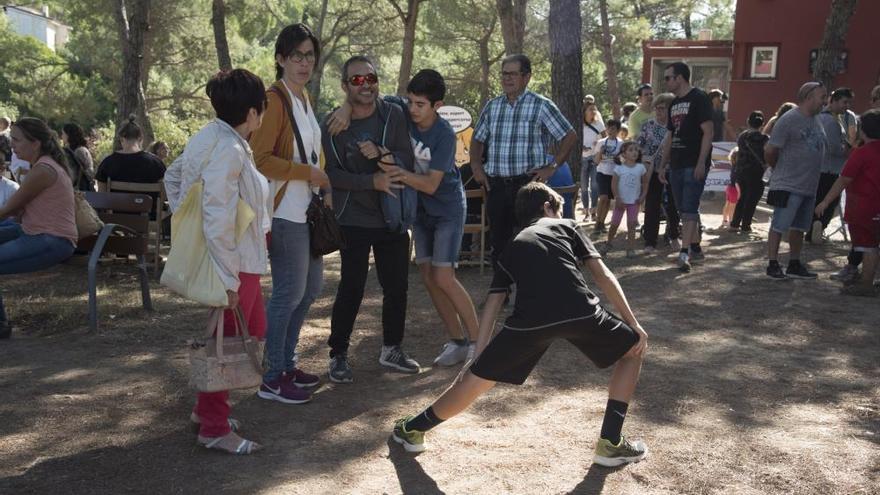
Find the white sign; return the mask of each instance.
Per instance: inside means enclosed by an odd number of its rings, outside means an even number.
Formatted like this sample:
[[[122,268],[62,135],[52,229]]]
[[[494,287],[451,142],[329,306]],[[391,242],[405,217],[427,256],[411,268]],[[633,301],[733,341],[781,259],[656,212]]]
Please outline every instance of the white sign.
[[[736,146],[736,142],[713,142],[712,158],[713,164],[706,178],[705,191],[716,191],[723,192],[730,183],[730,175],[731,165],[729,159],[730,151]]]
[[[438,114],[443,118],[449,122],[455,132],[458,133],[470,127],[472,122],[472,118],[469,112],[461,107],[453,106],[444,106],[438,109]]]

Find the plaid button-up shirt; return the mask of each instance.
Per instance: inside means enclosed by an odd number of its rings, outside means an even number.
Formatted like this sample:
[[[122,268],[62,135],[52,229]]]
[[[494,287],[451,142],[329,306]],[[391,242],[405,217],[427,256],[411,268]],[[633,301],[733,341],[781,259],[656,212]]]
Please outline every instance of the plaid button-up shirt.
[[[574,132],[573,128],[554,103],[549,99],[526,90],[511,106],[506,96],[502,95],[488,102],[482,112],[475,128],[474,138],[487,146],[487,161],[484,165],[484,171],[488,176],[511,177],[521,175],[531,170],[542,167],[547,163],[545,158],[551,137],[558,142],[569,132]]]

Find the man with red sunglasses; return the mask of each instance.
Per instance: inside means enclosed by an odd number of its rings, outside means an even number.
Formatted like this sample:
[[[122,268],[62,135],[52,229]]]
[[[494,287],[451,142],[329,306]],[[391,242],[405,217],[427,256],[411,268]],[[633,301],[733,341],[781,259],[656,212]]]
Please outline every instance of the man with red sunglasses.
[[[369,267],[369,257],[372,249],[378,278],[383,291],[382,315],[383,341],[379,363],[387,368],[404,373],[419,373],[419,364],[402,350],[407,302],[409,255],[409,236],[406,231],[388,230],[382,207],[382,194],[398,195],[405,185],[382,170],[378,164],[394,165],[413,172],[414,160],[406,119],[401,108],[378,99],[378,79],[374,65],[365,56],[354,56],[342,66],[342,88],[346,95],[346,104],[351,107],[351,121],[348,128],[334,136],[330,131],[328,121],[322,122],[322,137],[327,174],[332,185],[334,208],[345,239],[345,247],[341,249],[341,275],[333,308],[331,321],[329,379],[337,383],[350,383],[354,379],[347,355],[354,324],[362,301]]]

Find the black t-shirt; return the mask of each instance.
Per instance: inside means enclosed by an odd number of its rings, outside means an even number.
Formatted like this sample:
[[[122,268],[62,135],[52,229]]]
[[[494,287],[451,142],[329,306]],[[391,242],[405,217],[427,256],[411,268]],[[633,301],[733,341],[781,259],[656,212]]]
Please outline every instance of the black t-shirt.
[[[588,288],[579,264],[585,259],[601,257],[587,236],[573,219],[541,218],[520,232],[502,252],[490,289],[490,293],[508,292],[511,284],[516,284],[517,293],[513,312],[505,323],[505,327],[515,330],[526,330],[535,329],[566,321],[584,318],[595,314],[600,299]]]
[[[713,121],[713,142],[717,142],[724,141],[724,124],[727,120],[726,115],[724,111],[720,109],[713,109],[712,119]]]
[[[95,175],[95,179],[100,182],[115,181],[141,183],[156,183],[163,179],[166,168],[162,161],[154,155],[144,151],[128,154],[117,152],[113,153],[104,159],[99,166]]]
[[[710,99],[706,93],[697,88],[693,88],[684,96],[673,100],[669,107],[667,128],[672,134],[672,142],[670,166],[672,169],[689,168],[695,168],[699,157],[703,133],[700,124],[713,120],[713,108]],[[705,165],[709,166],[711,162],[711,152],[707,155]]]

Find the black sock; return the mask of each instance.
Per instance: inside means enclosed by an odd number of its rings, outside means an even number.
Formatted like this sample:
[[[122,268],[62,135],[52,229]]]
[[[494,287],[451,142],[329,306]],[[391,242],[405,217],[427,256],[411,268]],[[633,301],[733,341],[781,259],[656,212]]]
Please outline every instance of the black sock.
[[[680,251],[680,253],[687,254],[689,254],[688,248],[687,247],[683,247]]]
[[[691,252],[698,253],[702,252],[701,251],[701,246],[698,244],[700,243],[692,243],[691,245],[690,243],[690,248]]]
[[[460,346],[465,345],[467,345],[469,342],[468,338],[462,338],[460,339],[452,339],[452,341],[456,344]]]
[[[628,408],[628,404],[620,401],[609,399],[607,403],[606,409],[601,429],[600,437],[609,441],[615,445],[620,443],[622,427],[626,414]]]
[[[789,268],[793,267],[797,267],[800,263],[799,259],[790,259],[788,265]]]
[[[407,431],[415,430],[424,432],[429,430],[443,422],[444,420],[438,418],[435,414],[432,407],[428,407],[425,411],[406,422],[404,426]]]
[[[774,260],[769,260],[768,265],[771,267],[779,266],[778,260],[772,259]]]

